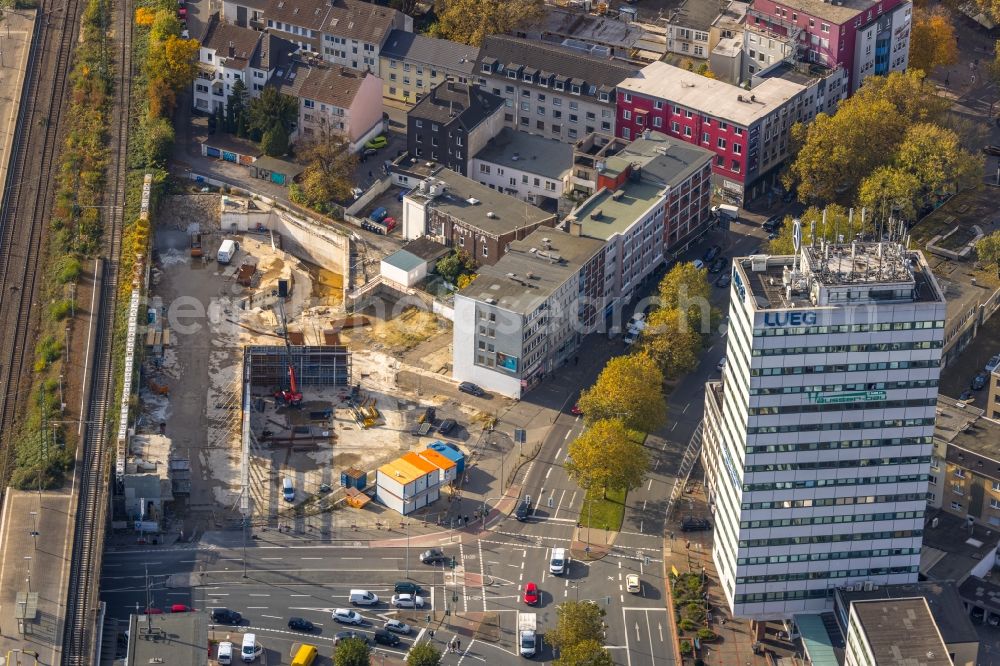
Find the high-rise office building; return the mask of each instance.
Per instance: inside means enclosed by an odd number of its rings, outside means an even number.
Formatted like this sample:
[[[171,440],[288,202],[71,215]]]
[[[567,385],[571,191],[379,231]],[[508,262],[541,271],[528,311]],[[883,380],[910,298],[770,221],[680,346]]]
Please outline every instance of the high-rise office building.
[[[703,456],[708,490],[716,518],[713,556],[733,615],[763,620],[831,609],[834,588],[849,585],[879,585],[917,581],[945,320],[945,298],[922,255],[897,243],[825,243],[801,248],[795,256],[750,256],[733,261],[727,360],[722,381],[707,384]]]

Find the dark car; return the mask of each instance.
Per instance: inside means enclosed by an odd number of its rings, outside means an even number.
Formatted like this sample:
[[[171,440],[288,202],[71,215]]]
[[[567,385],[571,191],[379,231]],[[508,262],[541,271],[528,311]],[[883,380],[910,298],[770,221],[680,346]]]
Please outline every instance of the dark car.
[[[715,286],[722,288],[728,287],[731,282],[731,276],[727,273],[720,276],[715,282]]]
[[[440,549],[432,548],[421,554],[420,560],[425,564],[433,564],[447,561],[449,558]]]
[[[703,258],[704,263],[708,264],[718,257],[722,250],[721,246],[717,245],[714,245],[707,251]]]
[[[362,641],[366,644],[368,644],[368,639],[366,635],[355,631],[342,631],[334,635],[334,645],[337,645],[344,640],[355,639]]]
[[[447,435],[454,429],[457,424],[454,419],[446,419],[441,422],[438,428],[439,433]]]
[[[471,382],[461,382],[458,387],[459,391],[478,397],[482,397],[486,394],[481,387]]]
[[[1000,145],[995,145],[991,144],[983,147],[983,152],[988,155],[995,156],[1000,156]]]
[[[395,583],[394,588],[394,592],[397,594],[405,594],[416,595],[420,594],[421,590],[420,586],[410,581],[400,581]]]
[[[527,520],[533,513],[533,507],[532,498],[527,494],[521,501],[516,509],[515,516],[517,520],[522,522]]]
[[[774,216],[765,221],[761,228],[768,232],[775,232],[779,229],[784,225],[784,219],[780,216]]]
[[[212,620],[214,623],[223,624],[238,625],[242,620],[242,615],[238,612],[223,608],[217,608],[212,610]]]
[[[288,620],[288,628],[292,630],[307,632],[311,632],[315,630],[315,625],[309,621],[299,617],[293,617]]]
[[[374,642],[378,644],[390,646],[396,646],[401,642],[399,637],[395,634],[383,629],[376,629],[373,636]]]
[[[419,423],[426,423],[433,424],[436,419],[436,409],[433,407],[426,407],[421,417],[418,419]]]
[[[981,390],[986,386],[987,381],[988,377],[985,372],[981,371],[972,379],[971,388],[976,391]]]
[[[683,532],[695,531],[703,531],[711,528],[711,524],[709,520],[704,518],[689,517],[683,518],[681,526]]]
[[[724,270],[728,263],[728,258],[724,257],[718,257],[711,265],[709,269],[709,273],[719,273]]]

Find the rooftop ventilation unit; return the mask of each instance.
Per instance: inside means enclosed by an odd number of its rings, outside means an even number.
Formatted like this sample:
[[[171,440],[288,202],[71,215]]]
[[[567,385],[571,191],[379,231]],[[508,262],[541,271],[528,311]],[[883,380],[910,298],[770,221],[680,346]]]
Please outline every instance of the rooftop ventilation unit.
[[[493,211],[490,211],[486,213],[487,218],[493,219],[495,219],[498,217],[497,216]]]
[[[480,202],[481,201],[473,197],[469,197],[471,198],[467,199],[467,203],[474,206],[479,204]]]
[[[612,200],[617,201],[623,197],[625,193],[624,190],[619,189],[621,190],[616,190],[612,195]]]
[[[595,220],[601,220],[603,216],[603,212],[602,209],[597,209],[592,212],[590,217]]]

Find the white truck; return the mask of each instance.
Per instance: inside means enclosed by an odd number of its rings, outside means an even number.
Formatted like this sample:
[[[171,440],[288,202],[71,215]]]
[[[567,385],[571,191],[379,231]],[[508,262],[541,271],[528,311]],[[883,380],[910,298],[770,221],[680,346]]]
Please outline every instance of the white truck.
[[[537,634],[537,622],[535,613],[524,613],[518,612],[518,642],[519,652],[522,657],[530,657],[535,656],[538,651],[539,641]]]
[[[222,241],[222,242],[217,253],[217,260],[219,264],[229,264],[239,248],[239,244],[231,239],[227,239]]]
[[[721,204],[712,207],[711,212],[719,218],[726,218],[731,221],[735,221],[739,220],[739,209],[737,206],[726,204]]]

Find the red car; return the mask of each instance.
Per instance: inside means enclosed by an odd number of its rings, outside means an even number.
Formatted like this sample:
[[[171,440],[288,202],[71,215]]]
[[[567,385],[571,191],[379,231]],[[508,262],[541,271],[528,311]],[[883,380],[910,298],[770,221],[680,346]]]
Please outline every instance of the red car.
[[[170,613],[180,613],[192,611],[193,609],[183,604],[173,604],[170,609]]]
[[[525,585],[523,596],[523,600],[525,604],[533,606],[538,604],[539,598],[539,592],[536,583],[530,582]]]
[[[187,8],[184,6],[179,6],[177,13],[178,13],[178,17],[182,19],[185,19],[187,15]]]
[[[575,415],[576,416],[582,415],[582,409],[578,406],[580,405],[574,405],[571,409],[571,414]]]

